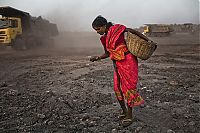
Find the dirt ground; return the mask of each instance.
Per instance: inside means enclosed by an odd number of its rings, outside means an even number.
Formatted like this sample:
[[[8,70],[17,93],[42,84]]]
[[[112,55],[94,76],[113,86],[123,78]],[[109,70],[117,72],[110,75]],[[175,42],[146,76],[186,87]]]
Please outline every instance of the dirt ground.
[[[128,127],[124,128],[120,125],[117,116],[119,115],[120,109],[114,94],[113,87],[113,69],[112,62],[108,59],[93,63],[88,61],[88,56],[94,55],[98,55],[103,52],[98,36],[94,33],[62,33],[56,40],[55,48],[51,49],[39,49],[23,51],[14,51],[10,47],[0,51],[0,132],[5,133],[14,133],[18,132],[23,133],[94,133],[132,133],[136,132],[141,133],[199,133],[200,129],[200,77],[199,72],[200,68],[199,55],[200,50],[199,35],[176,34],[170,37],[156,38],[151,38],[158,43],[158,48],[152,57],[145,61],[139,60],[139,75],[138,90],[145,100],[144,106],[135,107],[133,112],[134,118],[133,124]]]

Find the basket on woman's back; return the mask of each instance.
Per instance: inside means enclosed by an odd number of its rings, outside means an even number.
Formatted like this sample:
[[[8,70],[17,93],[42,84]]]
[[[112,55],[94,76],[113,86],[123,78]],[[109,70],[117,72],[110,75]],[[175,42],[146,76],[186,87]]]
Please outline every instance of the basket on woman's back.
[[[134,55],[143,60],[146,60],[151,57],[151,56],[157,47],[156,43],[154,42],[149,42],[143,39],[136,35],[131,33],[132,32],[128,32],[127,35],[126,43],[129,51]]]

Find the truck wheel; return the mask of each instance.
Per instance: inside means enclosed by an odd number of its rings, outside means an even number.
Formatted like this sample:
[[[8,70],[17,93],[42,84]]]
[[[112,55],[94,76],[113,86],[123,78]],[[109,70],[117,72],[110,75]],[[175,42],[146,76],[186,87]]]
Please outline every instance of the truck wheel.
[[[25,42],[25,40],[21,38],[16,38],[13,43],[13,47],[12,45],[13,49],[18,50],[26,50],[27,48]]]
[[[6,48],[6,46],[4,45],[0,45],[0,50],[5,50]]]

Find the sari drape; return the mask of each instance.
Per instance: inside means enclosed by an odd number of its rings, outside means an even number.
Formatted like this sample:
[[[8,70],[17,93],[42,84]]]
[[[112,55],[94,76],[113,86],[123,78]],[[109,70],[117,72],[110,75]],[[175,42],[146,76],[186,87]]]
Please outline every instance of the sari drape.
[[[108,32],[106,36],[102,36],[101,38],[102,44],[103,44],[105,49],[110,53],[110,57],[113,61],[115,70],[114,73],[114,89],[116,96],[119,100],[126,100],[128,106],[133,107],[133,106],[142,104],[144,101],[137,91],[138,73],[138,62],[137,57],[136,57],[129,52],[128,51],[124,37],[124,32],[126,28],[125,26],[118,24],[115,25],[110,27]]]

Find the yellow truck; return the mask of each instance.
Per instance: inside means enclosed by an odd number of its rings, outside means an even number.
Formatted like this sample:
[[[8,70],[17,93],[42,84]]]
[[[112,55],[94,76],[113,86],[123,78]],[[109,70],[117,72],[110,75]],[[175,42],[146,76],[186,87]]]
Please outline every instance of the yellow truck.
[[[0,45],[8,46],[12,46],[15,49],[26,49],[31,48],[42,45],[49,45],[54,41],[52,40],[54,36],[58,35],[58,32],[57,25],[49,22],[49,21],[42,18],[41,16],[37,17],[33,17],[26,12],[7,6],[5,7],[0,7]]]
[[[147,36],[158,37],[169,36],[172,31],[173,33],[172,27],[171,29],[170,25],[160,24],[145,24],[143,33]]]

